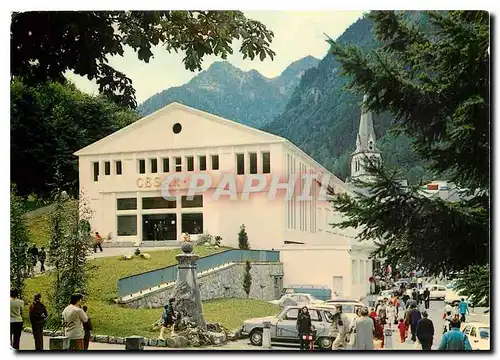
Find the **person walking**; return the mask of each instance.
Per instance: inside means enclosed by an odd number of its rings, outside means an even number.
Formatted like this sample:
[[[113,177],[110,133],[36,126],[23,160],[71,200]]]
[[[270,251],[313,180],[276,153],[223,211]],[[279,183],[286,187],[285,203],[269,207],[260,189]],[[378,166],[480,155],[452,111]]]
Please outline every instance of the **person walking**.
[[[43,342],[43,329],[46,321],[48,317],[48,313],[46,307],[41,301],[41,294],[37,293],[34,297],[33,303],[30,305],[29,312],[29,316],[32,328],[32,332],[34,340],[35,346],[35,350],[39,351],[44,349]]]
[[[307,350],[309,347],[309,342],[304,339],[304,335],[309,335],[311,332],[311,319],[307,306],[303,306],[298,315],[296,325],[296,329],[298,333],[300,344],[300,350],[303,351]]]
[[[103,240],[99,233],[97,232],[96,231],[94,238],[94,253],[97,253],[97,248],[99,248],[102,253],[103,251],[102,244]]]
[[[374,322],[368,315],[369,313],[368,308],[365,307],[360,310],[360,318],[356,320],[355,329],[355,340],[353,350],[374,350],[374,341],[373,334],[375,330]]]
[[[415,301],[413,301],[410,305],[410,309],[407,313],[406,317],[405,322],[410,327],[411,331],[411,335],[412,335],[411,339],[414,343],[416,340],[416,329],[418,322],[421,318],[421,314],[419,310],[417,309],[417,305]]]
[[[174,298],[170,298],[168,303],[164,306],[164,309],[162,315],[162,328],[161,326],[160,332],[159,339],[164,340],[164,335],[166,329],[171,328],[173,333],[173,326],[175,322],[175,313],[173,305],[175,301],[175,299]]]
[[[439,346],[437,350],[444,351],[460,351],[460,350],[464,351],[473,350],[466,334],[462,333],[460,330],[460,321],[452,321],[450,325],[451,325],[451,329],[443,335]]]
[[[430,292],[428,288],[426,288],[423,293],[424,305],[425,309],[428,310],[430,306]]]
[[[79,351],[84,350],[84,341],[85,333],[84,328],[82,324],[88,321],[88,317],[81,307],[81,303],[83,299],[83,294],[72,294],[70,300],[70,304],[63,310],[62,315],[63,321],[63,325],[65,329],[65,336],[70,339],[70,350]]]
[[[433,323],[429,318],[428,320],[428,315],[427,311],[422,311],[422,318],[418,322],[416,330],[416,336],[422,346],[422,350],[426,351],[430,351],[432,346],[434,334],[434,328]]]
[[[469,311],[467,302],[462,297],[461,301],[458,306],[458,310],[460,315],[460,321],[462,322],[466,322],[466,314],[469,314]]]
[[[81,307],[87,316],[88,320],[85,324],[84,322],[83,324],[85,336],[84,334],[84,350],[88,350],[89,346],[90,339],[91,335],[91,332],[93,329],[90,316],[88,314],[88,307],[86,306]]]
[[[377,311],[377,316],[382,326],[383,327],[384,327],[387,321],[387,309],[385,303],[382,303],[379,307]]]
[[[40,251],[38,253],[38,259],[40,262],[40,272],[44,272],[45,270],[45,266],[44,266],[46,259],[46,253],[44,247],[41,247]]]
[[[30,261],[30,272],[33,277],[35,269],[38,259],[38,250],[35,244],[33,244],[33,246],[28,250]]]
[[[401,304],[400,303],[399,296],[395,296],[393,300],[393,305],[396,311],[396,321],[399,315],[399,309]],[[396,323],[395,321],[395,325],[397,325],[397,321]]]
[[[393,305],[393,304],[389,302],[389,304],[386,309],[387,319],[387,321],[389,329],[392,329],[393,323],[395,323],[395,321],[397,325],[396,314],[396,309]]]
[[[341,347],[346,349],[346,341],[347,335],[349,331],[349,320],[346,315],[342,311],[342,304],[337,304],[336,307],[336,312],[333,318],[332,323],[332,334],[336,336],[334,341],[332,345],[332,350],[337,350]]]
[[[398,326],[400,337],[400,339],[401,343],[405,343],[407,335],[407,326],[405,323],[403,318],[400,318],[399,321]]]
[[[24,301],[19,298],[19,293],[17,289],[12,289],[10,292],[10,333],[11,345],[15,350],[19,350],[20,340],[23,327],[22,309],[24,305]]]

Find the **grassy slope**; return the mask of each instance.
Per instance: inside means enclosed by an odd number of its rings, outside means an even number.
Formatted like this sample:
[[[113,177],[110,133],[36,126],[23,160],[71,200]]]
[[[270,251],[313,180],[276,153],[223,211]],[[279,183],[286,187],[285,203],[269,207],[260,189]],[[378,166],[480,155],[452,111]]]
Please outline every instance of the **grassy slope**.
[[[27,218],[27,225],[29,230],[31,242],[34,242],[37,246],[39,248],[43,246],[48,246],[49,241],[50,237],[50,213],[44,214]]]
[[[89,295],[86,301],[92,320],[95,334],[103,334],[117,336],[139,335],[149,337],[159,335],[151,330],[151,325],[160,318],[162,309],[133,309],[121,307],[113,303],[117,295],[117,282],[119,278],[161,267],[176,264],[175,256],[182,251],[179,249],[164,251],[151,251],[151,260],[134,259],[125,261],[117,257],[95,259],[89,262],[96,266],[89,284]],[[231,329],[238,329],[246,318],[277,314],[277,307],[264,301],[245,299],[219,299],[204,302],[205,318],[211,322],[218,322]],[[32,279],[27,279],[26,298],[31,299],[36,292],[42,293],[42,300],[48,307],[49,314],[51,313],[49,296],[52,286],[53,278],[49,273]],[[196,247],[195,252],[201,256],[206,256],[223,250],[208,249],[204,247]],[[29,225],[40,224],[38,220]],[[46,234],[38,238],[49,238]],[[24,315],[28,314],[25,308]]]

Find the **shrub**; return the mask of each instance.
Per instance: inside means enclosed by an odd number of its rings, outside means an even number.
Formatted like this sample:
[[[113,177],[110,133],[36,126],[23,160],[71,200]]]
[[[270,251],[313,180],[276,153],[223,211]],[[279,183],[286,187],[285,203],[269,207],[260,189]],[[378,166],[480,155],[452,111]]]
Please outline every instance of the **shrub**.
[[[203,245],[206,243],[212,244],[213,240],[213,239],[212,235],[208,234],[203,234],[199,236],[196,242],[197,245]]]
[[[251,289],[252,279],[252,277],[250,273],[251,269],[251,265],[250,261],[247,260],[245,264],[245,271],[243,281],[243,286],[244,290],[248,298]]]
[[[245,226],[242,224],[240,228],[240,231],[238,235],[238,239],[239,249],[245,250],[249,250],[250,248],[248,238],[248,236],[246,232]]]

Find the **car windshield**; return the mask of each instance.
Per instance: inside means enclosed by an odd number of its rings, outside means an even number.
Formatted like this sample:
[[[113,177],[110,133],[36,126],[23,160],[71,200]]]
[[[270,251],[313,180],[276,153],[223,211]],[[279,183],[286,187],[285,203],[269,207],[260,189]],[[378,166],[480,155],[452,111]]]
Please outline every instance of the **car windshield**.
[[[489,330],[490,332],[489,328],[482,327],[478,329],[479,334],[481,338],[489,339]]]
[[[338,303],[329,303],[329,305],[334,305],[334,306],[338,304],[342,306],[342,312],[345,313],[354,313],[355,307],[356,306],[352,304]]]

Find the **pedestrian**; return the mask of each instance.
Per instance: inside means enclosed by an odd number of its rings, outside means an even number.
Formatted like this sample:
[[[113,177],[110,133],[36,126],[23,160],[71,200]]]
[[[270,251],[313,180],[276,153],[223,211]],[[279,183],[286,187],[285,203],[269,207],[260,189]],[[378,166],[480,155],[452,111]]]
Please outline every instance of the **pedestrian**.
[[[384,330],[383,326],[380,321],[380,317],[379,319],[376,315],[375,317],[372,317],[372,322],[373,320],[374,326],[373,337],[381,343],[380,348],[384,348]]]
[[[309,342],[304,339],[304,336],[311,334],[311,319],[310,315],[306,306],[304,306],[299,313],[297,319],[296,325],[296,329],[298,333],[300,344],[300,350],[303,351],[307,350],[309,347]]]
[[[377,316],[382,326],[383,327],[384,327],[387,321],[387,309],[384,303],[382,303],[379,307],[377,312]]]
[[[337,304],[336,307],[336,312],[333,318],[332,323],[332,334],[336,336],[334,341],[332,345],[332,350],[337,350],[341,347],[346,349],[346,341],[347,335],[349,331],[349,320],[346,315],[342,311],[342,304]]]
[[[65,329],[65,334],[70,340],[70,350],[79,351],[84,350],[84,339],[85,333],[84,328],[82,324],[88,321],[88,317],[81,307],[81,303],[83,299],[83,294],[72,294],[70,300],[70,304],[63,310],[62,315],[63,321],[63,325]]]
[[[103,251],[102,244],[103,240],[99,233],[97,232],[95,233],[94,242],[94,253],[97,253],[97,248],[99,248],[102,253]]]
[[[356,320],[355,329],[355,340],[353,349],[358,350],[374,350],[374,339],[373,334],[375,330],[374,322],[368,315],[368,308],[365,307],[360,310],[360,318]]]
[[[466,314],[469,314],[468,304],[467,303],[464,299],[465,298],[461,298],[461,301],[458,306],[458,310],[460,315],[460,321],[462,322],[466,322]]]
[[[10,333],[11,345],[15,350],[19,350],[20,340],[23,327],[22,310],[24,305],[24,301],[19,298],[19,293],[17,289],[11,289],[10,294]]]
[[[399,310],[400,304],[399,297],[397,296],[395,296],[393,300],[393,305],[396,311],[396,320],[395,325],[397,325],[397,318],[399,315]]]
[[[428,313],[424,310],[422,313],[422,318],[418,322],[416,330],[416,335],[422,347],[422,350],[426,351],[430,351],[432,346],[434,334],[434,328],[433,323],[428,317]]]
[[[437,350],[461,351],[468,350],[473,350],[466,334],[462,333],[460,330],[460,322],[452,321],[450,325],[451,325],[451,329],[443,335],[439,346]]]
[[[447,317],[450,316],[452,316],[453,309],[451,305],[450,304],[446,304],[445,307],[445,312]]]
[[[168,302],[164,307],[164,309],[162,313],[162,326],[160,330],[160,332],[159,339],[164,340],[164,335],[166,329],[171,328],[173,333],[173,326],[175,322],[175,313],[173,305],[175,301],[175,299],[174,298],[170,298]]]
[[[405,323],[403,318],[400,318],[399,320],[398,327],[400,335],[400,339],[401,343],[404,343],[406,341],[407,333],[407,326]]]
[[[405,309],[408,308],[408,302],[410,298],[410,296],[405,292],[403,296],[402,295],[402,300],[404,304],[404,307]]]
[[[417,305],[415,301],[413,301],[410,305],[410,309],[407,313],[406,317],[405,322],[410,327],[411,331],[411,335],[412,335],[411,339],[414,343],[416,340],[416,329],[418,322],[421,318],[421,314],[419,310],[417,309]]]
[[[370,318],[373,318],[377,316],[377,313],[375,308],[371,308],[369,315]]]
[[[45,267],[44,264],[46,260],[46,253],[44,247],[41,247],[40,251],[38,253],[38,259],[40,262],[40,272],[44,272],[45,271]]]
[[[387,318],[387,322],[389,326],[389,329],[392,329],[393,324],[395,323],[397,324],[396,316],[397,316],[396,312],[396,308],[394,307],[392,303],[389,302],[389,304],[386,309]]]
[[[428,288],[426,288],[423,293],[424,305],[425,309],[428,310],[430,306],[430,292]]]
[[[30,305],[29,312],[29,316],[32,328],[32,332],[34,340],[35,346],[35,350],[44,350],[43,341],[43,329],[46,321],[48,317],[48,314],[45,305],[41,301],[41,294],[37,293],[34,297],[33,303]]]
[[[32,276],[34,275],[34,271],[38,260],[38,250],[35,244],[34,243],[30,249],[28,250],[30,262],[30,272]]]
[[[88,314],[88,307],[86,306],[81,307],[87,316],[88,320],[85,324],[84,322],[83,324],[85,336],[84,334],[84,350],[88,350],[89,346],[90,339],[91,335],[91,332],[93,329],[90,316]]]

